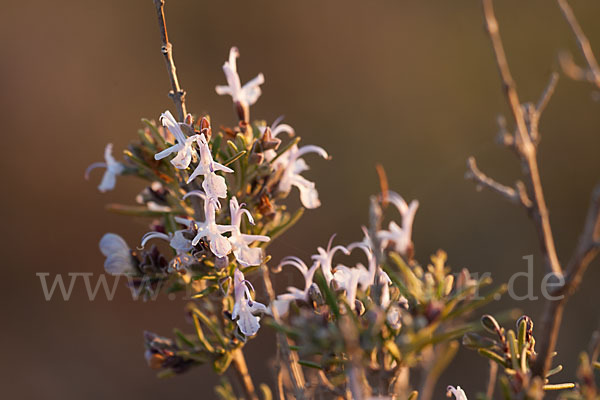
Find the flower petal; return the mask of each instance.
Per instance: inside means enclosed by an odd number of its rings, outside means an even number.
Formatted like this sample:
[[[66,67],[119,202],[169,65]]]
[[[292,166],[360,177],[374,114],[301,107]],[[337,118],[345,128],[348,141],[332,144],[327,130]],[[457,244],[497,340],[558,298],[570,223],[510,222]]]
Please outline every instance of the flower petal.
[[[260,248],[251,248],[246,245],[239,246],[235,244],[233,253],[237,260],[239,264],[245,267],[259,265],[262,263],[263,258],[262,249]]]
[[[232,248],[231,244],[228,239],[221,235],[217,234],[210,236],[209,241],[210,239],[210,248],[214,255],[218,257],[224,257],[230,253]]]
[[[94,162],[96,163],[92,163],[86,170],[84,174],[84,176],[86,180],[89,179],[89,175],[92,170],[98,168],[107,168],[107,163],[103,162]]]
[[[155,160],[160,160],[168,156],[172,153],[175,152],[179,152],[183,145],[182,145],[178,143],[158,153],[154,155]]]
[[[98,190],[103,193],[110,190],[113,190],[116,184],[116,176],[114,173],[107,169],[104,174],[101,182],[99,186],[98,185]]]
[[[239,312],[239,317],[237,321],[237,324],[241,332],[246,336],[251,336],[255,335],[258,331],[260,327],[259,320],[261,319],[258,317],[253,315],[250,310],[246,307],[242,307],[242,308]]]
[[[138,272],[133,264],[132,256],[129,254],[125,255],[116,253],[107,257],[104,264],[104,267],[107,273],[114,276],[121,275],[134,275]]]
[[[129,255],[130,251],[129,247],[125,241],[122,237],[116,234],[112,233],[106,233],[101,239],[99,243],[99,248],[103,255],[107,257],[114,254]]]
[[[204,190],[208,197],[217,198],[227,198],[227,187],[226,183],[225,178],[214,173],[209,173],[205,175],[205,177],[202,186]]]

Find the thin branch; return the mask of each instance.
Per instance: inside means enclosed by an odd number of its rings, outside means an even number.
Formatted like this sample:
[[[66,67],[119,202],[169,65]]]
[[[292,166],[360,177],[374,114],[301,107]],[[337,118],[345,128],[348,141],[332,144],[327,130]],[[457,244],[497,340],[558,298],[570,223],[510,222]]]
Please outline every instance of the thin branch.
[[[163,54],[165,61],[169,78],[171,89],[169,96],[173,101],[176,107],[179,121],[183,122],[185,117],[187,114],[185,102],[185,91],[180,86],[172,53],[173,46],[168,39],[164,10],[165,0],[153,0],[156,8],[161,39],[161,53]]]
[[[279,360],[285,365],[293,387],[295,397],[297,400],[301,400],[305,398],[304,390],[305,386],[305,381],[303,372],[298,362],[297,354],[290,349],[288,340],[282,333],[278,332],[276,334],[278,346],[279,357],[283,360]],[[261,276],[264,288],[268,295],[271,306],[271,311],[273,318],[278,324],[281,321],[276,308],[272,305],[275,298],[275,293],[269,276],[269,272],[267,267],[263,264]]]
[[[574,253],[566,268],[566,283],[561,289],[560,293],[572,294],[578,287],[581,281],[583,275],[588,265],[600,251],[600,184],[598,184],[593,191],[585,222],[583,231],[579,239],[578,244]]]
[[[503,185],[483,173],[478,168],[474,157],[470,157],[467,162],[468,172],[465,174],[465,178],[472,180],[480,187],[485,187],[497,193],[514,203],[521,204],[527,208],[531,207],[531,200],[528,198],[523,185],[518,185],[517,189]]]
[[[541,338],[538,347],[538,361],[531,367],[534,374],[541,376],[547,372],[551,366],[552,354],[557,343],[559,330],[567,300],[578,288],[587,267],[600,252],[600,183],[593,192],[582,235],[581,235],[574,253],[566,268],[565,284],[555,292],[553,296],[562,297],[557,301],[548,301],[544,310],[542,321]]]
[[[259,400],[259,399],[255,391],[255,387],[249,374],[245,358],[241,349],[237,349],[233,351],[233,365],[238,377],[238,379],[242,385],[245,395],[247,400]]]
[[[536,112],[539,118],[545,109],[554,93],[556,87],[559,79],[559,73],[553,72],[549,81],[545,89],[540,97],[536,106]]]
[[[588,80],[600,88],[600,67],[593,53],[590,43],[575,16],[572,9],[566,0],[556,0],[565,19],[571,28],[576,38],[578,44],[588,66],[588,70],[583,69],[574,64],[570,56],[566,57],[562,56],[560,60],[563,68],[567,74],[576,79],[583,80]]]
[[[489,363],[489,374],[487,387],[486,392],[486,398],[489,399],[493,399],[493,395],[495,390],[496,383],[498,371],[498,364],[494,361],[490,360]]]
[[[515,147],[521,158],[525,174],[528,179],[528,188],[532,196],[532,203],[531,214],[534,220],[544,258],[546,269],[551,271],[558,275],[562,275],[561,267],[557,256],[546,204],[543,192],[536,155],[536,147],[532,140],[528,130],[525,117],[508,64],[499,32],[498,23],[494,13],[492,0],[482,0],[485,24],[488,33],[491,40],[496,62],[502,82],[505,95],[516,124]]]

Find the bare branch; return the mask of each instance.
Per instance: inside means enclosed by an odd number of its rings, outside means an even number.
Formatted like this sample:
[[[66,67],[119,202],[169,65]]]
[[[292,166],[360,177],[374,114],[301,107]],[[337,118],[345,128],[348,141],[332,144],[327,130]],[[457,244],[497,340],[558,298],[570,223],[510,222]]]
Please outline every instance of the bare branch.
[[[496,62],[500,75],[507,100],[516,124],[515,148],[522,161],[524,172],[528,179],[527,185],[532,197],[533,206],[530,211],[534,220],[547,270],[562,276],[561,267],[557,256],[546,204],[543,192],[536,154],[536,146],[531,137],[527,127],[524,111],[519,100],[518,94],[507,61],[499,31],[498,23],[494,13],[492,0],[482,0],[485,26],[491,40]]]
[[[278,332],[277,335],[278,351],[279,357],[283,359],[283,363],[286,367],[289,376],[292,383],[295,398],[301,400],[305,398],[304,390],[305,384],[304,374],[298,362],[297,354],[290,349],[288,340],[282,333]],[[275,295],[267,266],[261,266],[262,274],[261,274],[263,285],[269,297],[271,308],[271,312],[275,322],[282,323],[273,302]]]
[[[600,251],[600,183],[594,190],[584,226],[584,229],[572,258],[567,266],[565,283],[553,296],[562,296],[560,300],[547,302],[542,319],[541,340],[538,346],[538,360],[532,368],[534,374],[539,375],[545,374],[550,369],[552,356],[557,340],[563,313],[567,300],[577,289],[587,267]]]
[[[155,5],[157,14],[162,46],[161,47],[161,52],[164,56],[171,87],[169,95],[173,101],[176,107],[179,121],[183,122],[185,117],[187,114],[185,102],[185,91],[180,86],[172,53],[172,45],[168,39],[164,10],[165,0],[153,0]]]
[[[586,268],[600,251],[600,184],[598,184],[592,194],[591,200],[585,222],[583,231],[579,239],[577,247],[566,269],[566,283],[563,287],[561,292],[571,294],[579,285]]]
[[[547,85],[545,89],[540,97],[536,106],[536,113],[538,114],[538,118],[542,114],[550,100],[555,90],[559,77],[559,73],[553,72]]]
[[[587,64],[588,70],[583,69],[575,65],[570,57],[562,56],[560,60],[563,68],[568,75],[576,79],[583,80],[588,80],[600,88],[600,67],[593,53],[590,43],[578,22],[574,14],[572,9],[566,0],[556,0],[564,17],[571,28],[576,38],[578,44]]]
[[[242,385],[247,400],[259,400],[259,399],[255,391],[254,385],[250,376],[248,370],[244,355],[241,349],[237,349],[233,351],[233,365],[235,370],[237,374],[238,379]]]
[[[519,189],[515,189],[501,184],[483,173],[478,168],[474,157],[470,157],[467,162],[468,171],[465,175],[465,178],[472,180],[480,187],[485,187],[499,194],[510,201],[517,204],[521,204],[527,208],[531,207],[531,202],[528,198],[523,185],[521,184]]]

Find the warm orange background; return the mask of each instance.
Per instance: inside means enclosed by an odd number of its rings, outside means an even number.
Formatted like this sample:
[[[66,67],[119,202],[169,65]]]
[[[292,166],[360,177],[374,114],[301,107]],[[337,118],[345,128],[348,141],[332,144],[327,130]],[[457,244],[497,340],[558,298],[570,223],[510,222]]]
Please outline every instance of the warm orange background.
[[[476,155],[481,168],[509,185],[520,173],[513,155],[494,144],[496,113],[507,112],[477,1],[252,1],[205,2],[169,0],[166,5],[169,29],[181,83],[188,92],[189,109],[197,113],[209,111],[217,125],[235,122],[229,99],[215,95],[213,86],[226,82],[220,68],[232,44],[241,48],[239,67],[244,81],[263,71],[266,77],[263,95],[252,114],[271,121],[282,113],[306,143],[322,144],[334,157],[329,163],[312,157],[307,177],[316,180],[324,206],[307,214],[298,226],[271,247],[275,261],[291,253],[308,259],[317,245],[325,244],[334,231],[342,242],[360,239],[360,225],[367,221],[368,196],[378,189],[374,166],[377,161],[386,167],[392,187],[409,199],[418,198],[421,203],[414,230],[418,258],[424,263],[436,248],[447,249],[451,266],[492,272],[498,284],[507,280],[511,272],[526,269],[522,256],[533,253],[539,261],[535,233],[524,212],[489,193],[476,193],[472,184],[463,180],[466,157]],[[154,118],[171,106],[152,1],[65,1],[26,0],[2,3],[0,33],[3,39],[0,69],[3,150],[0,159],[2,179],[2,251],[0,365],[1,398],[173,398],[184,395],[210,399],[215,378],[208,366],[172,380],[157,380],[143,360],[142,330],[148,329],[168,336],[174,326],[186,328],[181,302],[134,303],[122,289],[114,302],[87,300],[83,286],[78,284],[70,302],[44,300],[36,273],[101,272],[103,260],[96,245],[104,231],[120,232],[133,246],[147,229],[144,221],[108,214],[103,207],[106,202],[130,202],[143,185],[130,178],[118,180],[116,192],[103,195],[95,191],[102,173],[96,171],[90,182],[83,181],[83,170],[92,162],[101,160],[105,143],[112,142],[119,151],[135,136],[142,117]],[[542,121],[541,168],[560,258],[567,261],[581,228],[591,189],[600,178],[600,104],[592,99],[592,86],[562,78]],[[536,100],[556,64],[558,49],[577,51],[574,39],[554,3],[546,0],[498,0],[498,16],[508,55],[523,100]],[[591,330],[598,326],[600,262],[593,263],[579,292],[569,304],[560,340],[558,361],[565,364],[564,380],[572,379],[578,352],[586,346]],[[453,368],[440,379],[438,399],[447,384],[462,385],[471,397],[484,386],[486,362],[462,348]],[[247,346],[251,372],[258,382],[269,381],[268,359],[273,345],[273,334],[267,328]],[[570,1],[600,57],[600,2]],[[516,305],[535,318],[539,315],[538,302],[506,302],[490,307],[496,310]],[[540,263],[536,261],[536,292],[539,296]]]

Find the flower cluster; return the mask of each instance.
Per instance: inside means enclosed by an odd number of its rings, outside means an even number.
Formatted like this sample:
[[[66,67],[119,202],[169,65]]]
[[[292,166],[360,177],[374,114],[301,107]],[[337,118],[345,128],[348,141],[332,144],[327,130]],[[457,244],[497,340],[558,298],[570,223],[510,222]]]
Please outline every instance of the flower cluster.
[[[168,110],[160,115],[159,125],[145,119],[137,141],[124,151],[125,161],[116,161],[110,143],[105,150],[105,162],[91,164],[84,176],[97,167],[106,167],[99,189],[102,193],[114,189],[118,175],[134,175],[149,182],[136,197],[136,206],[109,205],[110,210],[126,215],[151,217],[150,231],[142,235],[139,246],[132,249],[121,236],[107,232],[98,245],[106,258],[104,268],[111,275],[127,275],[129,284],[147,300],[164,289],[169,292],[186,292],[192,301],[186,310],[196,334],[190,335],[177,331],[174,340],[145,332],[147,363],[162,375],[180,374],[199,364],[211,363],[216,372],[223,373],[235,359],[237,368],[244,343],[259,332],[262,319],[290,341],[301,365],[317,371],[322,384],[304,388],[305,395],[316,397],[340,395],[357,389],[350,377],[361,374],[369,395],[386,396],[390,393],[404,393],[413,400],[416,396],[401,378],[409,369],[425,376],[443,369],[456,350],[456,339],[464,335],[463,343],[502,365],[509,372],[503,382],[510,393],[538,398],[553,385],[532,376],[527,363],[536,358],[531,320],[524,316],[517,324],[518,340],[513,331],[505,332],[491,316],[484,317],[482,326],[496,336],[495,340],[474,334],[474,325],[466,320],[471,313],[504,292],[504,285],[481,298],[478,291],[491,280],[473,278],[466,268],[454,276],[446,265],[447,255],[440,249],[425,267],[417,263],[412,232],[419,201],[408,202],[396,192],[386,190],[371,199],[370,225],[362,228],[362,240],[345,245],[334,244],[335,234],[326,247],[318,247],[309,264],[294,255],[283,258],[272,271],[276,273],[293,266],[304,278],[301,287],[289,286],[283,294],[257,293],[247,276],[262,268],[264,288],[270,288],[264,248],[296,222],[305,208],[310,209],[321,206],[315,184],[301,175],[309,168],[303,157],[313,152],[327,160],[331,156],[321,147],[311,145],[301,146],[293,128],[277,119],[269,126],[263,121],[249,123],[250,108],[261,96],[262,73],[242,87],[237,71],[238,50],[233,47],[223,67],[228,85],[216,87],[217,93],[232,96],[238,119],[237,126],[214,133],[208,114],[196,119],[189,113],[180,123]],[[303,208],[292,213],[282,202],[296,186]],[[468,398],[460,387],[448,386],[447,393],[459,400]],[[382,227],[384,212],[388,206],[400,216]],[[589,378],[592,361],[582,364],[581,375]],[[583,385],[582,393],[597,393],[594,385]],[[269,298],[264,302],[256,301],[256,295]],[[289,141],[282,146],[284,133]]]
[[[259,98],[264,77],[262,73],[242,87],[237,71],[238,50],[233,47],[223,67],[227,80],[227,86],[216,86],[217,94],[231,95],[239,122],[237,126],[214,133],[209,115],[196,118],[188,114],[181,123],[167,110],[159,116],[160,126],[144,119],[145,128],[139,132],[140,141],[130,144],[121,163],[112,156],[112,145],[107,146],[104,163],[95,163],[85,172],[102,165],[107,168],[100,188],[103,192],[114,188],[117,175],[135,175],[149,182],[136,198],[136,206],[110,205],[109,209],[122,214],[152,217],[151,230],[142,236],[139,246],[132,250],[121,236],[108,232],[100,241],[100,249],[106,257],[105,270],[112,275],[127,275],[131,284],[146,298],[152,298],[163,288],[170,292],[185,290],[193,301],[187,310],[196,331],[194,337],[178,332],[174,340],[146,332],[148,364],[165,374],[185,372],[193,365],[211,362],[217,372],[224,372],[248,339],[257,333],[264,317],[275,329],[282,329],[295,344],[302,364],[317,366],[332,383],[332,392],[343,391],[348,383],[342,379],[353,340],[361,340],[361,359],[374,352],[382,354],[378,367],[367,366],[369,381],[377,373],[384,373],[388,387],[404,368],[418,366],[427,355],[423,352],[446,330],[453,332],[445,341],[463,333],[466,328],[462,318],[483,302],[471,304],[477,289],[489,282],[473,280],[465,269],[456,281],[445,264],[446,258],[443,251],[432,257],[432,263],[424,270],[413,257],[412,227],[419,204],[416,200],[408,203],[396,192],[383,192],[375,202],[378,208],[389,203],[400,213],[399,223],[391,220],[386,228],[375,226],[363,227],[363,239],[347,245],[334,245],[334,236],[325,248],[319,247],[309,266],[298,257],[288,256],[280,261],[274,272],[290,266],[300,271],[304,279],[302,287],[289,287],[286,292],[268,298],[268,306],[256,300],[256,291],[246,276],[267,263],[263,248],[298,220],[304,209],[291,213],[282,202],[296,186],[303,207],[309,209],[320,207],[320,200],[315,184],[301,175],[309,168],[304,157],[313,152],[325,159],[331,158],[323,148],[312,145],[301,146],[293,128],[277,119],[269,126],[263,121],[249,123],[250,108]],[[282,146],[284,133],[289,141]],[[345,263],[333,261],[343,256]],[[355,258],[363,253],[364,262]]]
[[[297,256],[284,257],[274,270],[279,273],[285,267],[292,267],[300,272],[305,281],[301,287],[288,287],[286,292],[277,296],[271,306],[279,321],[276,327],[286,334],[296,345],[303,364],[319,370],[328,383],[328,394],[343,393],[348,387],[348,363],[360,365],[373,393],[382,396],[403,390],[396,386],[400,375],[408,368],[419,370],[426,374],[433,368],[438,368],[454,345],[448,345],[471,329],[471,324],[464,320],[475,309],[480,307],[506,289],[502,286],[482,298],[478,290],[491,282],[488,278],[476,280],[465,268],[455,277],[446,265],[446,254],[441,251],[431,257],[431,264],[424,268],[414,258],[414,244],[412,238],[412,229],[418,205],[418,201],[406,202],[398,193],[387,191],[372,199],[372,215],[382,215],[384,206],[389,203],[400,213],[400,222],[390,220],[387,229],[380,227],[381,218],[369,227],[363,227],[363,240],[345,245],[335,245],[333,236],[326,247],[319,247],[312,257],[310,266]],[[461,388],[449,387],[448,392],[455,395],[457,399],[467,399]],[[364,255],[364,262],[355,258],[354,250]],[[323,395],[316,390],[310,395],[316,397]],[[354,263],[343,262],[342,257]]]
[[[122,163],[113,157],[111,143],[105,149],[105,162],[92,164],[85,173],[87,180],[91,170],[100,167],[107,168],[98,190],[104,192],[114,189],[118,175],[136,175],[150,182],[136,198],[138,206],[109,205],[110,209],[123,214],[154,217],[150,231],[143,235],[138,248],[131,249],[121,236],[108,232],[100,241],[100,249],[106,257],[105,268],[111,275],[128,275],[147,298],[162,287],[170,291],[185,289],[197,298],[217,291],[232,301],[224,307],[230,319],[236,323],[239,331],[221,332],[226,336],[246,338],[255,335],[259,328],[260,317],[267,312],[267,307],[253,299],[254,288],[243,274],[260,266],[265,260],[263,249],[273,237],[282,233],[298,219],[302,212],[290,213],[278,202],[287,197],[292,186],[299,188],[302,203],[307,209],[320,206],[315,184],[299,175],[309,167],[302,157],[308,153],[315,152],[328,160],[328,152],[317,146],[298,146],[298,137],[280,150],[281,134],[286,132],[291,139],[295,134],[294,128],[277,120],[270,126],[263,122],[249,123],[249,107],[259,99],[264,76],[260,74],[242,87],[237,70],[238,49],[233,47],[223,68],[228,85],[215,87],[218,94],[231,96],[239,118],[238,126],[213,134],[209,116],[203,116],[196,120],[190,113],[180,123],[168,109],[159,116],[160,127],[145,119],[146,128],[139,132],[140,141],[132,144],[125,152],[125,159]],[[167,243],[171,252],[160,251],[161,241]]]

